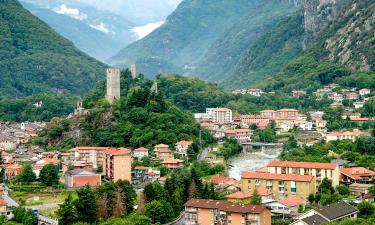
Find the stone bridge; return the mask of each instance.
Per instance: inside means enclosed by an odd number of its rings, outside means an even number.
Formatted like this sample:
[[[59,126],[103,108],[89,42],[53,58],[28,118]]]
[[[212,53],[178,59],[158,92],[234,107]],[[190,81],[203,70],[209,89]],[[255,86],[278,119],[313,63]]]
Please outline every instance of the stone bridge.
[[[275,156],[279,155],[283,148],[283,143],[267,143],[255,142],[251,142],[249,143],[244,143],[242,144],[243,152],[246,153],[261,153],[267,155]]]

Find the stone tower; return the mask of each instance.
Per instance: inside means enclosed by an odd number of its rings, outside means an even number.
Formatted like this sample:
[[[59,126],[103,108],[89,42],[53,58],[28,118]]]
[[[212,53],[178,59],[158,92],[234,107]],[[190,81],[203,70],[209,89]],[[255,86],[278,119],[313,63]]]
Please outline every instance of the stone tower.
[[[151,92],[155,94],[158,94],[158,85],[156,81],[155,80],[151,88]]]
[[[136,64],[132,64],[130,67],[130,70],[132,78],[135,79],[137,76],[137,71]]]
[[[116,68],[108,68],[106,72],[107,74],[107,91],[106,98],[111,105],[115,99],[120,99],[120,69]]]

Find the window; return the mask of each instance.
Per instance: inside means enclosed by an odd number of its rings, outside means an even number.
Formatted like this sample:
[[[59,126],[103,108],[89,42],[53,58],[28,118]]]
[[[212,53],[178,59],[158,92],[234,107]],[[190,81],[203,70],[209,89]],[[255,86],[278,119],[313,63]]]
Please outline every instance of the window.
[[[291,193],[296,193],[296,188],[294,187],[295,188],[291,188]]]
[[[248,183],[251,183],[251,180],[248,180]]]
[[[280,181],[278,182],[279,186],[283,186],[285,184],[284,181]]]
[[[255,180],[255,185],[260,185],[260,180],[258,179]]]

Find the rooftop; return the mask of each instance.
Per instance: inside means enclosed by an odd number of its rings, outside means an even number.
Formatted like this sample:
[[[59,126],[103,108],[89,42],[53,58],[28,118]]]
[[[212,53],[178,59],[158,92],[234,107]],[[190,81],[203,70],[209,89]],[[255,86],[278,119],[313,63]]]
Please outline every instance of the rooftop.
[[[305,168],[324,169],[330,169],[332,170],[336,168],[337,166],[337,164],[329,163],[325,163],[307,162],[303,162],[285,161],[272,161],[266,166],[269,167],[284,167]]]
[[[358,212],[358,210],[353,206],[343,201],[335,203],[328,205],[316,210],[319,214],[326,218],[330,220],[333,220],[341,217],[344,216]]]
[[[298,206],[298,205],[306,203],[306,201],[302,198],[292,194],[289,195],[285,198],[281,200],[280,199],[280,203],[284,205],[289,207]]]
[[[76,170],[71,170],[66,172],[67,174],[72,175],[79,175],[83,176],[92,175],[100,175],[92,171],[80,169],[74,169]]]
[[[183,160],[171,158],[167,158],[169,159],[165,159],[162,163],[163,164],[178,164],[183,162]]]
[[[133,151],[144,152],[148,152],[148,149],[143,147],[141,147],[136,149]]]
[[[176,143],[178,145],[190,145],[194,142],[192,141],[188,141],[182,140]]]
[[[129,155],[131,154],[131,150],[126,148],[108,148],[105,152],[106,154],[111,155]]]
[[[291,181],[310,182],[313,178],[312,176],[306,175],[285,174],[280,174],[266,173],[248,172],[244,172],[241,177],[247,179],[253,179],[272,180],[276,180]]]
[[[360,178],[362,177],[371,176],[375,176],[375,172],[366,168],[362,167],[354,167],[350,168],[340,168],[340,172],[345,175],[350,177],[356,180],[362,179]]]
[[[211,209],[218,209],[222,211],[236,213],[246,213],[259,214],[267,207],[256,205],[242,204],[236,203],[232,203],[224,201],[211,200],[203,199],[190,199],[189,201],[185,203],[185,206],[190,207],[202,208]]]
[[[316,215],[313,215],[309,217],[307,217],[301,220],[304,222],[308,225],[320,225],[328,222],[328,221],[318,214],[314,214]]]

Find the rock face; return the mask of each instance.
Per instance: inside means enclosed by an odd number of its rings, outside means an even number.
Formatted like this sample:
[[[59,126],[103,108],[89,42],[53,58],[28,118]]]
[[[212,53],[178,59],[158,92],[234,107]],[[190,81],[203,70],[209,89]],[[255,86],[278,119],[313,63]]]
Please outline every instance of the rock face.
[[[337,10],[338,3],[344,0],[305,0],[304,5],[304,17],[305,35],[304,46],[306,46],[313,38],[317,36],[320,31],[324,29],[335,14]]]

